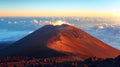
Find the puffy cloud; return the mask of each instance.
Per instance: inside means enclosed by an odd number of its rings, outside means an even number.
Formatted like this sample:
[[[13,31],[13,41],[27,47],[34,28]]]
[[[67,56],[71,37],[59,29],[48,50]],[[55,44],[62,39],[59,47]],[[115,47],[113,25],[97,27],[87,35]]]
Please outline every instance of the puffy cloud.
[[[13,22],[9,21],[8,20],[8,24],[11,24]]]
[[[39,21],[35,19],[32,21],[36,24],[40,23],[39,22]]]

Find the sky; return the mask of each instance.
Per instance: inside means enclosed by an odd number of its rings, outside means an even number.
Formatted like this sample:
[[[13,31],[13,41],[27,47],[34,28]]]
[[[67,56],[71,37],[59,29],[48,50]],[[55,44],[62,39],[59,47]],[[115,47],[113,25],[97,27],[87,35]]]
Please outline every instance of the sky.
[[[120,16],[120,0],[0,0],[0,16],[109,16],[107,17],[112,16]]]

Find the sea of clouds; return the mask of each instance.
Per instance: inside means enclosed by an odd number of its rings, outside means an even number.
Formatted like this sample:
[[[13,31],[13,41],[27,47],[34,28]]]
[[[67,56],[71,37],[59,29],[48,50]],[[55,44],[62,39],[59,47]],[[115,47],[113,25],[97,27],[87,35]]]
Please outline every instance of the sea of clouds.
[[[97,38],[106,43],[118,49],[120,49],[120,23],[119,18],[115,19],[117,18],[101,18],[95,17],[97,18],[81,17],[36,17],[20,18],[22,17],[16,18],[11,18],[7,17],[9,18],[0,18],[0,42],[5,41],[16,41],[22,38],[36,30],[41,27],[47,24],[45,24],[45,23],[58,20],[63,20],[73,24],[77,27],[80,28],[85,31]]]

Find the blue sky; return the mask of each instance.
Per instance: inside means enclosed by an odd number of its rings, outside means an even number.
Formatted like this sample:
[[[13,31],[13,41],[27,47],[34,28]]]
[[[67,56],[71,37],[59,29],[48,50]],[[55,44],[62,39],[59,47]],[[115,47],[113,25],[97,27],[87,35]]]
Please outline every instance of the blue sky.
[[[43,13],[47,13],[49,14],[50,12],[55,13],[63,12],[63,14],[66,12],[74,13],[77,12],[75,13],[82,12],[103,12],[116,13],[120,14],[120,7],[119,9],[120,4],[120,0],[0,0],[0,13],[1,11],[2,15],[7,14],[9,15],[9,13],[16,13],[17,16],[17,13],[22,13],[20,14],[24,13],[24,14],[28,12],[28,14],[32,14],[35,15],[39,13],[39,12]]]

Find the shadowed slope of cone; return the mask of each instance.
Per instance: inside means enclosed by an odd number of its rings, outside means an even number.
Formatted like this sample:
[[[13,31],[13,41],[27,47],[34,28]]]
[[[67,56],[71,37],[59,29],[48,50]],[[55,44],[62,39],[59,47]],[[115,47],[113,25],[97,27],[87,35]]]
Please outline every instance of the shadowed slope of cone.
[[[1,49],[0,56],[30,56],[45,57],[60,56],[66,55],[60,52],[58,52],[54,50],[47,47],[47,41],[52,37],[56,35],[57,33],[56,27],[51,25],[47,25],[39,29],[25,37],[11,45],[2,50]]]
[[[5,56],[36,56],[41,57],[62,56],[69,55],[74,56],[72,55],[79,56],[80,56],[81,59],[85,59],[91,57],[96,57],[94,56],[101,58],[111,58],[115,57],[120,54],[120,51],[108,45],[97,39],[93,37],[87,33],[73,26],[68,25],[64,24],[63,25],[57,26],[47,25],[41,28],[27,36],[20,40],[10,46],[6,48],[0,52],[0,55]]]

